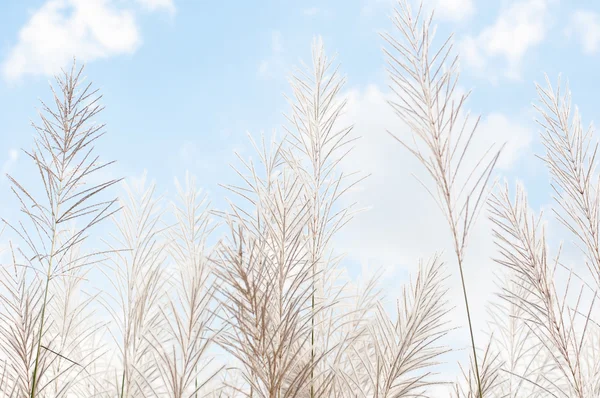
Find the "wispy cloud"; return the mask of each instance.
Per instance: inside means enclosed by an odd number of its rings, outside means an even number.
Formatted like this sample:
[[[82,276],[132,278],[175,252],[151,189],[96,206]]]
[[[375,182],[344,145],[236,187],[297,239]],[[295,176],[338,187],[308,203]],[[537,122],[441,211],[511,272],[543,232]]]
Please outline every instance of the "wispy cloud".
[[[588,55],[595,54],[600,48],[600,15],[596,12],[585,10],[575,10],[569,19],[569,23],[565,30],[566,37],[575,37],[581,44],[583,52]]]
[[[435,21],[461,22],[465,21],[472,17],[475,11],[474,0],[423,0],[424,11],[430,12],[435,9]],[[382,12],[389,13],[391,9],[397,7],[399,1],[395,0],[364,0],[364,4],[361,10],[362,17],[370,17],[377,13]],[[414,7],[418,7],[419,1],[409,3]]]
[[[262,60],[259,65],[258,70],[259,76],[263,78],[270,78],[277,75],[283,68],[284,61],[282,55],[284,51],[284,40],[280,31],[275,30],[271,34],[271,53],[269,57]]]
[[[5,175],[10,172],[18,160],[19,152],[18,150],[13,148],[9,150],[8,154],[8,158],[6,159],[2,165],[1,169],[0,182],[4,182],[5,180]]]
[[[469,19],[475,13],[475,9],[473,0],[428,0],[429,5],[436,10],[435,18],[439,20],[444,20],[457,22]]]
[[[438,250],[445,249],[452,251],[448,244],[447,226],[435,203],[421,185],[421,181],[427,181],[428,177],[415,159],[385,131],[388,130],[401,137],[410,136],[410,130],[395,114],[387,102],[393,97],[372,84],[364,90],[354,89],[348,93],[348,104],[343,125],[355,122],[355,134],[362,137],[342,165],[346,172],[356,171],[356,165],[371,176],[359,185],[362,189],[350,192],[346,200],[373,207],[344,228],[338,243],[354,260],[370,266],[383,267],[391,274],[396,274],[406,267],[410,270],[417,264],[419,258],[425,258]],[[516,120],[495,111],[483,117],[466,163],[474,163],[493,144],[507,143],[497,164],[499,173],[505,173],[513,169],[527,151],[533,139],[533,131]],[[484,220],[473,235],[472,260],[474,264],[490,264],[489,257],[494,248],[488,228]],[[487,282],[491,284],[489,269],[473,269],[468,278],[488,278]]]
[[[173,0],[136,0],[137,3],[144,8],[150,11],[165,11],[171,14],[175,14],[176,8]]]
[[[553,0],[523,0],[514,3],[502,10],[493,24],[483,29],[478,35],[465,37],[460,44],[462,56],[468,66],[481,71],[485,70],[487,76],[496,79],[498,73],[512,79],[520,78],[522,60],[529,51],[543,42],[551,25],[550,10]],[[505,60],[504,65],[500,64],[499,70],[494,71],[489,69],[492,62],[497,65],[499,60]]]
[[[436,252],[444,251],[444,260],[452,261],[453,249],[450,244],[448,226],[435,202],[421,185],[421,181],[427,182],[429,177],[420,163],[386,132],[386,129],[401,137],[411,137],[410,128],[396,116],[386,101],[394,99],[393,95],[371,84],[365,89],[352,89],[348,94],[348,104],[341,127],[355,122],[354,135],[362,137],[342,164],[343,172],[353,172],[358,169],[371,175],[360,184],[360,188],[348,193],[345,199],[348,203],[358,203],[358,207],[369,206],[369,210],[360,214],[341,231],[336,242],[337,248],[348,255],[351,260],[363,266],[362,275],[368,274],[374,269],[384,269],[383,288],[394,295],[403,276],[414,271],[420,258],[427,258]],[[463,160],[467,163],[476,162],[492,143],[501,144],[508,141],[497,164],[499,173],[506,173],[522,161],[533,138],[533,132],[518,120],[497,112],[483,116],[469,155]],[[471,234],[465,272],[477,331],[482,330],[485,325],[486,304],[495,290],[492,270],[495,265],[491,259],[496,251],[487,218],[482,215]],[[454,263],[450,263],[452,274],[450,295],[452,302],[460,303],[462,293]],[[467,344],[465,333],[458,333],[451,338],[459,340],[457,345],[461,346]],[[456,325],[465,325],[466,318],[460,317],[454,321]]]
[[[126,54],[132,54],[140,45],[142,41],[133,10],[121,8],[114,0],[47,0],[41,7],[34,11],[29,19],[19,31],[17,43],[13,46],[2,65],[2,73],[5,79],[10,80],[19,79],[26,75],[52,75],[70,63],[74,56],[85,62]],[[164,10],[174,11],[173,0],[136,0],[138,4],[150,10]]]
[[[317,7],[311,7],[303,10],[303,14],[307,16],[314,16],[320,13],[321,11],[321,9]]]

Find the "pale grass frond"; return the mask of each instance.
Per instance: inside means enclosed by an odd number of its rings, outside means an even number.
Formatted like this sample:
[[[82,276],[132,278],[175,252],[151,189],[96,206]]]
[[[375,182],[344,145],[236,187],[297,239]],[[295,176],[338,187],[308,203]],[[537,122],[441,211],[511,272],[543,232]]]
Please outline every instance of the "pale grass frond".
[[[311,254],[315,259],[324,256],[334,234],[350,220],[355,212],[349,207],[337,208],[339,199],[350,189],[367,177],[358,177],[353,173],[346,174],[340,171],[340,163],[352,149],[351,144],[359,138],[351,135],[353,126],[340,126],[340,117],[344,112],[347,100],[342,98],[340,93],[346,80],[338,74],[339,65],[334,67],[335,57],[331,58],[327,57],[321,37],[313,41],[312,52],[312,67],[297,70],[290,80],[294,96],[288,99],[293,112],[287,117],[290,126],[286,126],[287,136],[287,144],[282,153],[287,163],[298,175],[306,186],[305,195],[310,202],[311,214],[309,221],[309,230],[311,246]]]
[[[594,132],[592,124],[585,130],[578,107],[573,108],[568,83],[561,94],[560,78],[557,85],[554,89],[546,76],[547,88],[536,85],[540,102],[535,107],[540,116],[538,123],[543,129],[541,138],[546,150],[544,160],[552,177],[552,188],[558,209],[555,213],[560,222],[564,224],[582,246],[581,248],[586,257],[586,264],[596,284],[596,289],[600,288],[600,201],[597,162],[598,143],[593,136]]]
[[[587,349],[583,358],[585,373],[584,379],[586,380],[585,391],[585,397],[591,397],[600,395],[600,328],[595,324],[590,326],[590,330],[586,333],[586,345]]]
[[[117,346],[118,360],[113,396],[132,398],[154,396],[160,389],[160,374],[154,361],[156,340],[164,338],[165,325],[161,310],[165,300],[164,265],[166,258],[166,240],[163,235],[164,229],[161,219],[163,212],[160,201],[156,196],[154,183],[147,184],[145,174],[137,184],[124,184],[125,193],[120,200],[122,208],[120,216],[112,220],[118,234],[114,238],[114,242],[107,242],[112,252],[105,266],[112,271],[107,273],[115,293],[109,300],[102,300],[113,321],[111,332]]]
[[[311,361],[316,357],[324,358],[311,373],[312,380],[309,393],[301,396],[313,397],[319,394],[334,394],[342,389],[336,375],[346,356],[345,352],[361,332],[362,319],[371,308],[355,307],[358,298],[350,293],[349,281],[345,281],[339,265],[342,256],[333,257],[332,240],[336,233],[348,223],[357,211],[342,201],[343,195],[365,178],[353,173],[344,173],[339,165],[352,149],[352,144],[358,138],[352,136],[352,126],[340,126],[340,119],[344,112],[347,100],[340,95],[346,81],[339,73],[339,65],[335,65],[335,58],[326,56],[322,38],[315,38],[312,47],[312,65],[297,69],[290,79],[293,95],[287,99],[292,110],[286,117],[289,125],[284,127],[287,133],[281,152],[281,157],[299,180],[302,186],[303,201],[307,204],[307,216],[305,232],[308,252],[308,260],[312,265],[312,281],[314,292],[311,298],[311,307],[315,308],[311,325],[310,337],[311,341],[310,353]],[[324,308],[323,312],[315,309]]]
[[[87,277],[89,270],[82,265],[88,261],[82,252],[81,243],[70,248],[59,264],[57,270],[61,276],[52,286],[49,306],[50,316],[53,321],[48,331],[49,337],[49,344],[43,348],[52,353],[52,359],[49,363],[48,375],[45,383],[40,385],[40,390],[54,397],[69,397],[73,395],[93,395],[96,381],[90,367],[102,356],[104,347],[98,343],[98,339],[107,324],[96,320],[97,313],[92,304],[99,298],[97,294],[91,295],[87,294],[82,285]],[[74,231],[70,230],[61,239],[68,239]]]
[[[177,181],[178,202],[173,204],[176,223],[169,231],[169,253],[173,263],[173,274],[167,303],[162,311],[167,338],[156,338],[157,366],[168,397],[177,398],[198,397],[206,391],[206,385],[213,380],[221,369],[210,371],[209,367],[214,358],[210,357],[208,351],[216,336],[214,329],[216,311],[215,304],[215,293],[219,290],[213,272],[207,245],[207,240],[217,224],[211,221],[207,198],[196,188],[195,179],[187,173],[184,187]]]
[[[570,274],[567,276],[564,294],[560,294],[555,284],[558,260],[552,260],[548,252],[544,228],[539,219],[532,215],[528,207],[526,195],[522,187],[518,186],[514,201],[510,198],[507,186],[495,195],[491,202],[491,217],[495,227],[493,232],[499,251],[499,258],[495,260],[512,271],[516,279],[527,291],[527,295],[521,295],[505,290],[503,298],[521,309],[523,313],[521,318],[552,359],[558,375],[553,374],[554,380],[544,377],[544,381],[552,387],[547,389],[558,396],[586,398],[585,390],[587,383],[583,366],[582,357],[586,349],[585,341],[594,302],[593,299],[588,310],[581,308],[581,296],[583,289],[572,291],[577,301],[573,307],[567,305],[568,297],[573,281]],[[579,311],[586,315],[579,323],[576,317]]]
[[[402,298],[398,301],[395,315],[392,319],[381,304],[377,304],[375,317],[368,327],[366,335],[351,347],[355,353],[351,370],[344,375],[348,390],[361,393],[356,396],[383,398],[400,397],[427,396],[427,387],[440,383],[432,378],[433,374],[427,368],[438,363],[440,356],[449,351],[440,344],[440,340],[448,331],[448,322],[446,318],[448,309],[446,297],[447,289],[444,285],[446,278],[443,261],[436,255],[426,263],[421,263],[415,280],[410,286],[404,288]]]
[[[479,119],[472,123],[463,108],[469,94],[457,94],[456,89],[459,77],[458,56],[453,55],[452,35],[438,45],[434,43],[435,29],[432,25],[433,15],[425,16],[421,4],[415,13],[407,0],[399,0],[398,5],[391,19],[396,29],[397,35],[386,33],[382,35],[388,46],[384,51],[387,60],[390,86],[396,98],[388,103],[410,129],[411,138],[403,138],[396,134],[390,133],[414,156],[419,160],[429,175],[431,183],[423,182],[442,211],[450,230],[461,279],[469,329],[477,383],[481,387],[475,342],[463,267],[469,235],[478,216],[486,201],[489,182],[500,152],[491,147],[481,153],[475,153],[473,142]]]
[[[37,347],[36,343],[39,332],[39,322],[43,300],[43,279],[29,268],[20,266],[17,261],[15,251],[11,243],[9,244],[12,264],[2,265],[0,271],[0,353],[4,368],[3,383],[11,393],[7,397],[25,397],[29,395],[33,386],[33,377],[36,359]],[[48,352],[44,350],[40,354],[36,378],[41,379],[48,368]]]
[[[241,199],[248,197],[248,206],[233,205],[225,220],[230,230],[230,237],[222,243],[219,257],[216,262],[216,272],[223,286],[221,305],[224,313],[223,318],[227,325],[219,339],[220,344],[242,364],[241,370],[247,386],[246,395],[261,397],[294,397],[308,390],[315,364],[319,362],[319,356],[310,361],[311,328],[313,315],[321,309],[311,307],[313,267],[309,259],[308,243],[305,234],[308,212],[308,207],[302,195],[303,187],[298,177],[287,167],[280,162],[280,144],[271,142],[272,151],[260,150],[265,154],[260,161],[265,168],[259,172],[249,163],[247,167],[248,194],[239,195]]]
[[[501,377],[501,370],[503,363],[498,353],[493,348],[493,342],[494,338],[492,334],[489,340],[484,352],[481,358],[480,379],[476,379],[475,364],[471,360],[470,367],[467,372],[461,365],[461,370],[464,382],[455,384],[454,393],[454,397],[459,398],[505,397],[499,389],[502,388],[503,380]]]
[[[33,125],[37,133],[32,150],[25,152],[33,162],[40,179],[41,193],[18,182],[13,176],[6,176],[28,222],[11,223],[5,220],[15,234],[22,239],[25,246],[24,254],[29,261],[27,265],[32,267],[44,281],[43,294],[39,317],[38,335],[35,345],[35,361],[31,376],[32,384],[28,396],[33,398],[38,395],[40,387],[41,358],[51,342],[43,340],[50,323],[47,311],[50,298],[51,282],[60,277],[59,264],[67,271],[70,265],[64,263],[70,249],[87,241],[90,229],[118,210],[113,199],[101,199],[105,191],[116,183],[117,179],[106,179],[90,184],[98,173],[114,162],[102,162],[96,153],[94,146],[97,140],[104,135],[104,125],[94,123],[93,119],[103,109],[99,102],[101,97],[82,76],[83,68],[77,69],[74,62],[72,68],[56,77],[58,93],[51,87],[53,95],[53,106],[43,103],[39,115],[41,123]],[[67,228],[65,223],[77,221],[75,230],[65,239],[59,238]],[[79,267],[88,266],[96,253],[87,253],[85,261],[81,261],[84,257],[77,259]]]
[[[503,364],[499,375],[502,381],[498,386],[497,395],[509,398],[515,398],[526,395],[532,397],[544,396],[545,392],[542,387],[545,383],[543,375],[552,372],[552,362],[543,345],[537,339],[523,317],[525,313],[520,304],[510,300],[506,300],[505,296],[518,297],[522,300],[527,300],[530,294],[527,288],[509,273],[501,279],[499,301],[490,303],[488,310],[490,321],[489,325],[492,347],[494,351],[498,353],[498,358]]]

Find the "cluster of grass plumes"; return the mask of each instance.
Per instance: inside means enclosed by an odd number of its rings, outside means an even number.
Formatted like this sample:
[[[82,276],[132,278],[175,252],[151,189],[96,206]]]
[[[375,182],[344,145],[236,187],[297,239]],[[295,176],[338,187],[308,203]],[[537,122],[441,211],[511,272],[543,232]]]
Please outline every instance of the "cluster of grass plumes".
[[[340,125],[346,104],[342,94],[344,80],[319,39],[313,44],[312,65],[295,72],[291,79],[290,111],[282,137],[252,142],[258,161],[240,159],[239,184],[224,185],[232,195],[228,211],[215,211],[189,174],[183,184],[177,183],[177,198],[170,205],[145,178],[123,184],[123,194],[115,200],[113,190],[119,179],[105,178],[108,162],[101,162],[93,147],[105,128],[93,121],[101,110],[99,94],[83,83],[82,70],[74,68],[58,77],[53,106],[43,105],[33,151],[26,151],[39,174],[39,187],[27,187],[8,176],[24,218],[4,221],[4,229],[17,239],[5,246],[0,274],[0,398],[108,397],[113,398],[255,397],[276,398],[352,397],[371,398],[432,396],[431,387],[446,384],[449,396],[475,398],[526,397],[596,397],[600,395],[600,329],[594,317],[600,278],[600,197],[592,130],[583,129],[578,111],[572,112],[569,92],[561,97],[559,89],[538,87],[540,123],[556,202],[555,215],[573,235],[582,252],[588,275],[581,275],[560,262],[560,246],[553,252],[546,239],[542,215],[536,217],[528,207],[524,188],[519,186],[513,199],[508,188],[489,184],[501,149],[472,154],[477,125],[463,109],[468,96],[455,93],[459,76],[451,38],[434,45],[432,17],[400,0],[392,18],[396,31],[384,36],[392,90],[391,107],[410,129],[411,137],[393,136],[422,163],[430,178],[422,184],[437,204],[449,228],[453,262],[460,277],[470,345],[468,364],[460,364],[464,378],[455,382],[436,376],[435,368],[453,348],[444,345],[445,336],[454,326],[449,319],[450,306],[446,281],[453,267],[446,268],[444,254],[436,253],[421,261],[411,283],[401,286],[395,312],[385,307],[375,277],[360,286],[346,275],[333,243],[335,236],[358,210],[341,199],[366,176],[356,173],[345,174],[340,166],[355,141],[351,126]],[[490,253],[504,272],[498,299],[489,309],[494,332],[484,343],[476,340],[464,271],[470,233],[485,207],[489,207],[497,253]],[[109,230],[114,231],[106,238],[96,226],[101,223]]]
[[[2,266],[1,311],[2,374],[0,390],[5,397],[133,397],[262,396],[268,397],[393,396],[423,393],[432,380],[425,367],[445,351],[436,341],[446,332],[443,263],[437,256],[422,266],[413,286],[407,289],[393,318],[383,309],[375,278],[359,288],[346,276],[331,242],[335,235],[357,211],[341,205],[340,198],[365,176],[342,173],[339,165],[351,148],[353,127],[339,125],[346,101],[340,95],[344,82],[318,39],[313,46],[313,63],[292,77],[293,98],[284,137],[255,145],[259,164],[239,158],[244,166],[237,171],[243,184],[226,186],[233,195],[229,212],[213,211],[191,177],[178,190],[179,199],[168,209],[145,178],[123,184],[123,194],[117,200],[103,197],[118,180],[101,180],[105,166],[94,153],[94,143],[104,132],[92,119],[101,109],[94,91],[81,83],[81,70],[74,68],[58,79],[59,89],[55,96],[55,109],[46,107],[31,158],[40,172],[45,203],[11,177],[13,190],[31,224],[7,224],[24,245],[10,251],[10,263]],[[112,234],[91,234],[101,221]],[[222,238],[212,236],[218,224],[229,232]],[[90,282],[90,278],[104,281],[104,287]]]
[[[389,103],[411,130],[412,137],[398,140],[423,164],[433,184],[422,183],[438,205],[449,226],[461,279],[472,348],[469,370],[463,372],[465,380],[456,384],[453,394],[458,397],[593,397],[598,396],[598,324],[594,317],[598,287],[598,235],[599,231],[598,206],[600,202],[596,164],[597,145],[592,143],[592,129],[584,130],[577,109],[572,115],[570,93],[560,96],[560,86],[556,89],[537,86],[541,105],[535,107],[541,117],[542,141],[547,151],[544,159],[552,177],[552,188],[555,193],[555,216],[572,233],[584,255],[588,275],[581,276],[560,262],[561,245],[553,255],[548,244],[542,218],[531,215],[523,186],[517,186],[515,200],[509,193],[508,185],[495,188],[488,183],[501,150],[490,149],[472,160],[473,167],[466,166],[478,122],[470,123],[462,109],[467,96],[454,94],[458,78],[457,57],[452,58],[451,37],[434,48],[431,23],[433,15],[424,18],[421,6],[414,14],[407,1],[401,1],[392,19],[400,36],[385,34],[384,38],[391,48],[385,52],[388,59],[391,87],[396,97]],[[494,331],[486,344],[476,345],[469,308],[468,289],[462,274],[469,233],[477,216],[487,203],[493,227],[492,233],[499,252],[491,254],[504,271],[499,300],[489,307]],[[557,286],[561,280],[565,286]]]

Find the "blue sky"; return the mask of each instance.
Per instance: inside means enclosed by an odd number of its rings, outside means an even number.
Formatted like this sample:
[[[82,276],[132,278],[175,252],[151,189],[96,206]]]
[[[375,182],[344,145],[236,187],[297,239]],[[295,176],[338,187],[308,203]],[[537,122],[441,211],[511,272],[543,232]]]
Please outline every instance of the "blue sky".
[[[178,161],[176,154],[183,145],[193,146],[205,164],[212,167],[231,154],[234,146],[245,144],[245,131],[270,130],[282,121],[280,114],[286,108],[281,92],[287,91],[287,72],[300,57],[308,59],[312,35],[322,34],[331,48],[347,54],[343,60],[351,85],[380,80],[381,56],[373,18],[361,18],[361,2],[341,7],[331,4],[311,15],[311,3],[294,6],[289,2],[213,2],[181,1],[173,3],[174,13],[163,7],[150,12],[134,1],[95,1],[113,16],[132,15],[134,32],[124,29],[123,38],[107,40],[131,42],[130,48],[103,49],[105,55],[87,63],[87,74],[103,92],[107,108],[102,119],[108,124],[109,136],[104,142],[111,150],[110,156],[117,158],[124,169],[136,173],[147,167],[150,174],[161,180],[188,166]],[[47,96],[47,74],[42,74],[44,67],[36,64],[48,61],[33,60],[32,71],[4,77],[0,91],[0,103],[10,118],[4,118],[4,128],[0,136],[4,147],[26,147],[30,139],[28,120],[33,117],[37,98]],[[13,52],[20,44],[19,33],[48,2],[31,2],[19,4],[12,2],[8,8],[2,10],[2,42],[1,53],[5,72]],[[59,55],[48,54],[51,63],[61,64],[61,59],[70,57],[59,50]],[[103,40],[89,35],[73,47],[78,48],[86,43]],[[76,11],[70,6],[61,11],[65,17]],[[136,142],[136,157],[130,156],[131,142]],[[25,44],[25,52],[42,44]],[[165,162],[152,162],[156,157],[167,158]],[[81,51],[80,57],[85,60],[85,51]]]
[[[349,263],[384,267],[392,276],[403,277],[417,259],[447,246],[448,237],[441,216],[410,174],[419,174],[419,167],[384,131],[404,129],[384,102],[389,97],[380,31],[393,28],[388,18],[394,2],[387,0],[209,1],[175,0],[59,0],[5,1],[0,2],[0,168],[26,181],[34,176],[26,169],[27,160],[16,150],[30,147],[38,98],[49,99],[48,82],[60,66],[67,66],[72,56],[87,62],[86,74],[101,90],[106,109],[99,119],[107,123],[107,134],[97,148],[105,158],[119,161],[113,173],[127,177],[138,176],[146,169],[150,178],[156,179],[160,191],[174,191],[173,177],[182,177],[189,169],[217,206],[223,206],[224,191],[216,184],[237,182],[228,164],[235,163],[234,149],[246,156],[250,154],[246,133],[268,132],[284,123],[283,113],[288,109],[282,93],[288,93],[287,76],[300,59],[309,61],[312,37],[322,35],[328,53],[337,53],[348,82],[344,93],[350,99],[345,121],[356,124],[356,133],[363,137],[352,157],[351,166],[373,174],[350,198],[373,209],[360,215],[339,237],[338,245],[349,252]],[[559,73],[569,82],[586,124],[600,116],[597,106],[598,66],[600,50],[600,5],[593,1],[525,0],[425,0],[426,7],[437,7],[438,37],[455,32],[454,44],[461,53],[461,88],[475,90],[467,107],[483,116],[480,135],[485,143],[509,141],[497,173],[510,181],[525,180],[535,209],[551,204],[548,176],[535,153],[541,154],[532,102],[536,101],[534,81],[543,82],[545,71],[554,84]],[[492,247],[485,221],[472,239],[472,264],[467,276],[477,285],[473,294],[482,296],[475,311],[482,313],[491,285],[489,251]],[[0,180],[0,209],[8,213],[15,208],[3,176]],[[392,297],[399,292],[399,278],[387,278],[386,288]]]
[[[311,40],[314,35],[323,35],[328,52],[337,52],[348,80],[347,88],[362,90],[371,83],[385,91],[386,81],[379,31],[392,28],[388,18],[393,2],[388,0],[220,2],[169,0],[47,0],[2,3],[0,105],[3,110],[0,159],[10,160],[9,150],[28,146],[32,139],[28,121],[34,118],[38,98],[47,98],[49,76],[74,55],[87,63],[87,74],[102,91],[107,109],[101,117],[108,125],[109,134],[103,143],[106,156],[118,160],[123,173],[140,173],[144,168],[159,181],[166,181],[186,168],[210,171],[203,179],[207,189],[215,189],[235,148],[242,149],[246,144],[245,132],[269,131],[281,124],[286,106],[282,93],[289,92],[286,80],[290,70],[301,59],[308,60]],[[594,91],[589,88],[600,43],[600,23],[591,2],[578,2],[576,10],[568,3],[555,0],[488,1],[466,0],[427,0],[425,5],[436,6],[441,36],[455,30],[457,47],[462,52],[464,65],[461,87],[475,89],[470,106],[476,113],[498,112],[531,123],[529,104],[535,99],[533,80],[542,80],[545,71],[554,79],[560,71],[568,78],[585,116],[594,117]],[[56,45],[56,51],[49,50],[48,42]]]

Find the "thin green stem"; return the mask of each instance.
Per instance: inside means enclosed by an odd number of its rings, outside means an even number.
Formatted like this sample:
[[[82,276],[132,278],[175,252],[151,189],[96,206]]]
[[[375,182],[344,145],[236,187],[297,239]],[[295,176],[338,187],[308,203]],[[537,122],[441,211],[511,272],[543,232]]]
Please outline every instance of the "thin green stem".
[[[54,229],[47,271],[43,304],[40,319],[39,334],[38,332],[36,355],[33,373],[32,387],[30,394],[30,398],[35,398],[37,391],[36,392],[38,378],[39,362],[41,354],[42,344],[42,338],[44,330],[45,317],[48,299],[48,295],[50,282],[54,255],[54,251],[57,237],[56,229]]]
[[[457,230],[458,228],[453,209],[452,186],[452,179],[447,175],[448,171],[443,162],[445,156],[442,144],[440,140],[441,135],[432,111],[434,108],[434,102],[431,97],[431,91],[430,82],[427,78],[427,74],[423,73],[420,80],[421,86],[427,107],[427,115],[430,129],[433,133],[435,146],[434,155],[440,174],[438,182],[441,186],[448,213],[448,220],[454,243],[456,257],[459,268],[465,305],[472,348],[473,358],[478,388],[478,398],[483,398],[480,374],[476,352],[476,348],[472,324],[465,280],[463,270],[463,251],[465,243],[464,237],[461,242]],[[418,69],[416,64],[414,69]]]
[[[314,295],[315,287],[315,276],[314,263],[313,266],[313,289],[311,299],[312,312],[311,327],[311,379],[310,398],[314,398],[314,359],[315,355],[314,348],[315,336],[314,329],[315,321],[314,323],[315,303],[315,299]]]
[[[458,261],[461,279],[463,293],[469,328],[473,356],[474,362],[475,372],[478,385],[479,398],[483,398],[483,394],[482,389],[478,363],[475,344],[469,305],[467,294],[466,285],[463,272],[462,260],[459,255]]]
[[[124,398],[125,382],[125,370],[123,370],[122,380],[121,387],[121,391],[120,398]]]

